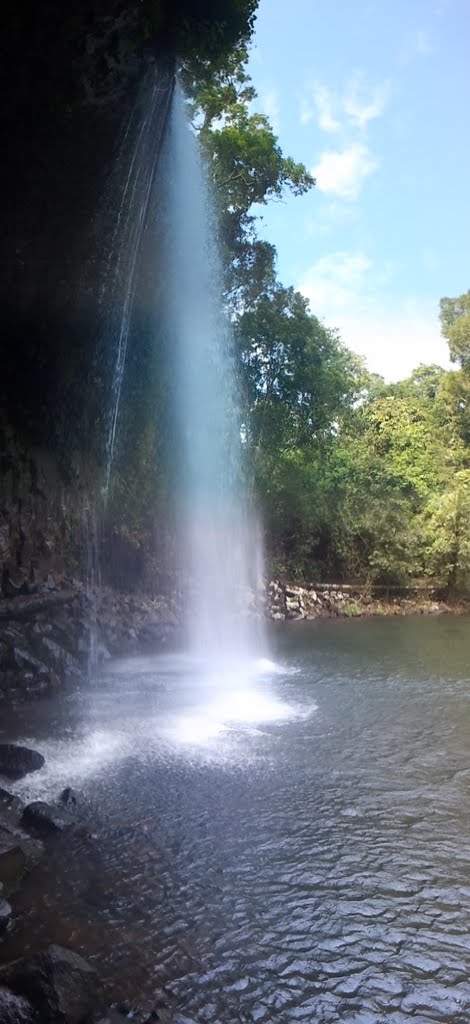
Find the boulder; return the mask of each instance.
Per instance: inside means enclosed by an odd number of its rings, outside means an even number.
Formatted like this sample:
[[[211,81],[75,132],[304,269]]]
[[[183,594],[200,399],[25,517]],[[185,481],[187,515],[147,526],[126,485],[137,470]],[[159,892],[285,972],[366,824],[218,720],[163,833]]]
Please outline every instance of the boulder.
[[[74,817],[64,806],[60,807],[55,806],[42,801],[36,801],[27,805],[23,811],[22,820],[23,824],[27,826],[31,826],[44,833],[48,833],[61,832],[74,824]]]
[[[31,1004],[24,998],[15,994],[6,988],[0,985],[0,1020],[1,1024],[32,1024],[36,1019]]]
[[[0,774],[17,779],[22,777],[31,772],[41,769],[45,763],[44,757],[38,752],[29,748],[13,744],[0,743]]]
[[[14,962],[2,972],[2,980],[14,993],[27,998],[31,1003],[38,1016],[40,1024],[83,1024],[96,1006],[97,977],[96,971],[78,954],[57,945],[51,945],[45,951]]]

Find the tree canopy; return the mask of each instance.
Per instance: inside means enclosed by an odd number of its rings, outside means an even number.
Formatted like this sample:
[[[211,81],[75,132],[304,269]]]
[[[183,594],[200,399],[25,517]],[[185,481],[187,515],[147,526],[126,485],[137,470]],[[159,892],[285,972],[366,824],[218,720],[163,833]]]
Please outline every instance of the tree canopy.
[[[440,315],[442,334],[448,341],[451,359],[455,362],[460,363],[461,367],[467,371],[470,367],[470,290],[456,298],[443,298],[440,302]]]

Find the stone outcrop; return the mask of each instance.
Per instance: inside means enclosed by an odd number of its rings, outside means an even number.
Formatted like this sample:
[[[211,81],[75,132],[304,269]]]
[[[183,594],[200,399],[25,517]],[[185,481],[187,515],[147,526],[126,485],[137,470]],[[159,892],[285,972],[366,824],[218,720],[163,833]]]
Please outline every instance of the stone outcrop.
[[[116,656],[161,649],[169,642],[181,626],[181,603],[175,598],[161,596],[153,598],[143,595],[126,595],[103,589],[96,597],[94,611],[97,631],[102,652]]]
[[[360,610],[349,587],[316,586],[308,585],[303,586],[274,580],[269,583],[267,589],[267,616],[274,620],[314,619],[319,618],[361,614]]]
[[[359,585],[333,584],[300,585],[283,581],[273,580],[267,586],[266,616],[275,621],[347,617],[359,617],[367,615],[399,615],[417,613],[434,613],[449,610],[445,604],[433,598],[432,592],[415,590],[389,593],[385,587],[367,587]]]
[[[90,624],[83,593],[77,589],[66,588],[62,591],[30,597],[19,597],[14,600],[0,602],[0,698],[19,698],[29,695],[37,695],[59,687],[63,682],[80,680],[85,672],[88,660]]]
[[[2,971],[2,983],[15,994],[28,1000],[33,1007],[41,1024],[80,1024],[88,1019],[96,1004],[97,980],[96,971],[80,956],[72,951],[57,945],[50,945],[45,951],[16,961]]]
[[[181,601],[171,597],[123,594],[105,587],[89,592],[82,582],[56,575],[47,591],[0,600],[0,698],[19,699],[57,690],[63,684],[77,683],[86,678],[90,665],[110,657],[161,649],[170,641],[180,627],[181,617]]]

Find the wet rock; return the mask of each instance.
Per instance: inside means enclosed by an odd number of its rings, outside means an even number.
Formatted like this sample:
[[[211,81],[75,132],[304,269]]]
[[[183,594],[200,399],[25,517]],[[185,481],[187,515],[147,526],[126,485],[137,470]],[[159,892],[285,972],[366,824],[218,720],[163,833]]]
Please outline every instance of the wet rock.
[[[31,772],[41,769],[45,763],[44,757],[38,752],[29,748],[13,744],[0,744],[0,773],[9,777],[18,779]]]
[[[5,887],[8,893],[14,892],[23,878],[40,859],[44,851],[43,844],[38,840],[33,839],[25,832],[9,822],[3,816],[0,820],[0,881]]]
[[[4,817],[5,812],[6,812],[10,821],[18,824],[24,809],[24,805],[20,798],[11,793],[7,790],[1,787],[0,788],[0,818]],[[1,820],[0,824],[3,824]]]
[[[95,1024],[124,1024],[124,1021],[132,1021],[132,1024],[175,1024],[175,998],[170,992],[161,992],[157,991],[151,1003],[146,1005],[147,1001],[136,1006],[125,1002],[113,1003],[102,1017]],[[193,1024],[188,1018],[184,1018],[185,1024]],[[183,1017],[180,1022],[183,1024]]]
[[[25,872],[26,858],[26,854],[22,849],[19,841],[9,832],[0,827],[0,880],[10,891]]]
[[[24,998],[15,994],[6,988],[0,985],[0,1020],[1,1024],[33,1024],[35,1017],[33,1009],[30,1003]]]
[[[10,905],[5,898],[3,894],[3,886],[0,881],[0,932],[4,931],[8,925],[11,917],[12,909]],[[2,1021],[2,1017],[0,1015],[0,1021]]]
[[[27,805],[23,812],[22,821],[26,826],[34,828],[43,833],[52,833],[61,832],[72,826],[75,820],[72,814],[63,807],[54,806],[42,801],[36,801]]]
[[[3,973],[3,981],[15,993],[28,999],[38,1015],[41,1024],[82,1024],[88,1017],[96,1005],[97,981],[96,971],[79,955],[63,947],[52,945],[43,952],[14,962]]]
[[[64,805],[70,804],[76,807],[77,801],[77,796],[74,790],[70,787],[66,787],[62,792],[60,796],[60,802]]]
[[[58,642],[43,635],[42,640],[42,646],[47,649],[48,656],[56,670],[63,674],[79,678],[82,673],[81,663],[67,650]]]
[[[286,604],[286,592],[284,586],[275,580],[270,582],[267,588],[267,600],[266,609],[271,619],[280,621],[286,618],[287,613]]]

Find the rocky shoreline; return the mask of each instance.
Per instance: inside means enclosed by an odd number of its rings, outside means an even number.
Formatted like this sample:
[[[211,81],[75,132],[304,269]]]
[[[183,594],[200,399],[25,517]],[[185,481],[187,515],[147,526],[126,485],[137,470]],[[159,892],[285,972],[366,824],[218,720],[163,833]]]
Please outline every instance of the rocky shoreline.
[[[96,969],[75,951],[56,944],[52,944],[37,952],[25,951],[24,955],[0,965],[0,1024],[122,1024],[126,1019],[138,1024],[175,1021],[168,1006],[140,1010],[121,1003],[106,1005],[107,1000]],[[13,913],[10,899],[14,898],[26,877],[50,851],[50,842],[66,832],[96,839],[91,833],[92,822],[87,820],[87,812],[70,788],[64,790],[55,805],[36,800],[26,805],[6,789],[0,788],[0,943],[12,925]],[[19,778],[43,766],[44,758],[38,752],[17,745],[0,743],[0,769],[3,776]]]
[[[105,587],[89,590],[82,581],[68,578],[54,578],[50,573],[40,592],[0,598],[0,700],[14,701],[53,692],[65,684],[76,683],[89,675],[90,667],[107,658],[161,650],[177,643],[184,614],[184,602],[181,594],[154,597],[144,594],[124,594]],[[302,585],[273,579],[257,594],[240,595],[240,605],[246,615],[256,614],[269,621],[283,621],[352,618],[379,615],[466,613],[470,607],[468,602],[450,605],[427,589],[391,594],[383,588],[367,589],[361,586],[324,584]]]

